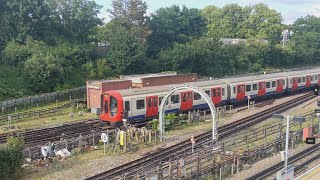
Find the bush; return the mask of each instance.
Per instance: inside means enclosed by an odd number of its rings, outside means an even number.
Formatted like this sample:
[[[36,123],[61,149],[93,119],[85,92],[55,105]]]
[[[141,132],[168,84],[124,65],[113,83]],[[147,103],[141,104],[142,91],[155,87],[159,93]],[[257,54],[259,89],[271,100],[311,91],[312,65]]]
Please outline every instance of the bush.
[[[5,148],[0,149],[0,175],[1,179],[20,179],[22,176],[22,169],[21,165],[23,164],[23,160],[24,160],[22,152],[24,148],[24,144],[22,138],[10,137],[9,137]]]

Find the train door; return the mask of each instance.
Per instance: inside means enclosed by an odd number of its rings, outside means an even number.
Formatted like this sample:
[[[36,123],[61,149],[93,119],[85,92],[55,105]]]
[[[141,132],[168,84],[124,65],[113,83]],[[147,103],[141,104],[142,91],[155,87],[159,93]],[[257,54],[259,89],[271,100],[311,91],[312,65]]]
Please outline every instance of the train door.
[[[296,90],[298,87],[298,77],[293,77],[295,78],[291,78],[293,79],[292,90]]]
[[[181,103],[180,110],[182,110],[182,111],[191,109],[193,104],[192,91],[188,91],[186,92],[181,92],[180,95],[181,99]]]
[[[283,90],[284,80],[282,79],[278,79],[277,82],[276,93],[281,93]]]
[[[266,92],[266,83],[264,82],[258,82],[259,88],[258,92],[258,96],[264,96]]]
[[[216,105],[220,104],[221,102],[221,98],[222,94],[221,91],[221,87],[216,87],[218,88],[213,88],[211,89],[212,93],[212,102]]]
[[[245,99],[245,84],[240,84],[238,85],[237,86],[237,93],[236,100],[241,101]]]
[[[157,116],[158,112],[158,97],[156,96],[150,96],[146,97],[147,106],[146,111],[146,117],[150,117]]]
[[[310,87],[311,85],[311,76],[309,75],[307,76],[306,77],[306,87]]]
[[[104,95],[106,96],[103,96],[102,108],[101,113],[104,115],[109,117],[110,113],[109,108],[110,107],[109,104],[110,100],[110,96],[108,95]]]

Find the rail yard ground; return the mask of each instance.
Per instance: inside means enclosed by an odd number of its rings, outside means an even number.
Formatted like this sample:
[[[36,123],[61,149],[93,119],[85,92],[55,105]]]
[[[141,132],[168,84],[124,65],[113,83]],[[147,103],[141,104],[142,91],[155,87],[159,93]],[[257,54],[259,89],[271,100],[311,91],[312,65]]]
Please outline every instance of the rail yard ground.
[[[41,115],[39,118],[38,116],[34,117],[25,118],[13,121],[11,129],[10,127],[9,129],[6,121],[0,122],[0,134],[18,131],[33,129],[45,128],[49,127],[58,126],[63,124],[72,122],[79,121],[86,119],[98,118],[98,116],[87,112],[87,109],[83,109],[81,108],[77,109],[73,107],[69,107],[53,114]],[[69,114],[71,112],[75,113],[74,114],[74,118],[70,118]],[[82,111],[82,116],[79,117],[78,114],[79,111]],[[48,106],[51,107],[55,107],[53,106]]]
[[[134,153],[130,153],[114,155],[110,154],[105,158],[103,156],[103,151],[101,147],[97,150],[88,152],[82,155],[74,156],[64,160],[59,160],[55,159],[53,163],[46,166],[28,166],[26,179],[36,179],[40,178],[47,179],[81,179],[102,172],[138,158],[149,152],[151,152],[160,147],[164,147],[169,146],[190,138],[193,135],[201,134],[210,130],[211,128],[211,122],[200,123],[200,124],[178,129],[171,131],[166,134],[165,141],[162,143],[150,145],[141,145],[139,150]],[[264,110],[271,106],[280,104],[294,97],[290,96],[275,100],[276,101],[271,105],[259,108],[247,110],[236,113],[231,116],[219,120],[219,126],[253,114]],[[299,106],[287,112],[290,114],[301,114],[307,112],[309,112],[315,108],[315,102],[303,108]],[[259,126],[274,123],[274,120],[268,121],[255,126]],[[302,96],[302,93],[297,95],[294,95],[295,97]],[[300,106],[304,106],[309,103],[306,102]]]

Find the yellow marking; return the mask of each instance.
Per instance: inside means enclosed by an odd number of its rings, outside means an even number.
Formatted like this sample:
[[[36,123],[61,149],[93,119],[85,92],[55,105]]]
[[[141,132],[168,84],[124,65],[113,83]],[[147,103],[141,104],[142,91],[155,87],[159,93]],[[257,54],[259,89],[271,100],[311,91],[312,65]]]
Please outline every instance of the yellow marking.
[[[300,179],[305,180],[306,180],[310,178],[316,174],[314,173],[320,173],[320,167],[318,167],[318,168],[309,173]]]

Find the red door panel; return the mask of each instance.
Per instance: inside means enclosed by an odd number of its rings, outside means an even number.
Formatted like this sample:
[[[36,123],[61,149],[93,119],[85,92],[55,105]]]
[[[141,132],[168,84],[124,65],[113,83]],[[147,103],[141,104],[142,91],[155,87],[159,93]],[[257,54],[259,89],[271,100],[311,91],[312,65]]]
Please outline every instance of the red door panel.
[[[292,90],[296,90],[298,86],[298,78],[296,77],[294,78],[293,79]]]
[[[185,92],[181,92],[180,95],[181,99],[181,103],[180,110],[187,110],[191,109],[193,104],[192,91],[189,91]]]
[[[221,90],[221,88],[219,87],[215,88],[213,88],[211,89],[212,95],[212,102],[216,105],[221,103],[221,93],[222,95]]]
[[[318,76],[318,83],[320,86],[320,74],[316,75]]]
[[[281,79],[277,80],[276,94],[277,93],[281,93],[283,90],[284,80]]]
[[[258,82],[259,85],[258,96],[264,96],[266,92],[266,89],[265,82]]]
[[[159,115],[158,114],[158,96],[154,96],[153,99],[153,111],[152,115],[155,116]]]
[[[245,99],[245,85],[243,84],[239,84],[241,85],[237,85],[237,93],[236,100],[241,101]]]
[[[311,76],[309,75],[310,76],[306,76],[306,87],[310,87],[311,85]]]

